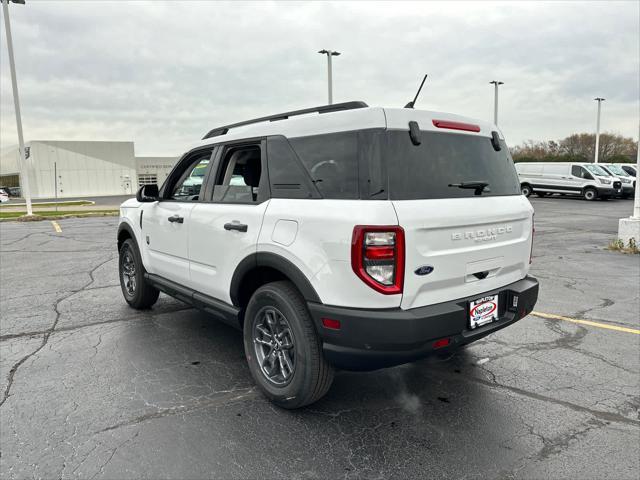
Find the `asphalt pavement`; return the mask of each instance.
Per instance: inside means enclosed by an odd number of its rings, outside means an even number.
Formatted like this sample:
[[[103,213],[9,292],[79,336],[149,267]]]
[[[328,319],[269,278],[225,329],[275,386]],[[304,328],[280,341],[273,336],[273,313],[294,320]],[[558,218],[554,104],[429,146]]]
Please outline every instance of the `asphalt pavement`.
[[[547,316],[531,316],[446,358],[432,358],[408,365],[367,373],[339,372],[327,397],[307,408],[289,412],[273,406],[255,389],[243,356],[242,334],[164,294],[152,310],[142,313],[127,308],[117,280],[116,217],[59,220],[59,234],[50,222],[0,223],[0,478],[17,478],[222,478],[284,478],[307,479],[338,478],[550,478],[637,479],[640,468],[640,334],[640,257],[605,250],[616,234],[618,218],[631,215],[631,201],[588,202],[569,198],[531,199],[536,211],[536,232],[532,273],[542,284],[536,311]]]

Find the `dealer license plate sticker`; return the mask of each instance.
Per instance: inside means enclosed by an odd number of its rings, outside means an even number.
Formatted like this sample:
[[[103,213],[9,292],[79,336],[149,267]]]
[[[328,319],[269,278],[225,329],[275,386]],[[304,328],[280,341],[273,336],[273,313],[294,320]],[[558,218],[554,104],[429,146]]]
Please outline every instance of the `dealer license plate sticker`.
[[[493,296],[488,296],[469,302],[469,308],[470,328],[473,329],[498,320],[498,295],[491,295]]]

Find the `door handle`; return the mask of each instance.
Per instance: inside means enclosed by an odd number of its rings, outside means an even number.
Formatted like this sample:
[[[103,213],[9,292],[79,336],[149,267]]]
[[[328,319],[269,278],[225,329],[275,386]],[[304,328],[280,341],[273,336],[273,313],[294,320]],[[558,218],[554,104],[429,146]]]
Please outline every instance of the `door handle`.
[[[242,224],[236,221],[233,222],[224,224],[224,229],[229,231],[234,230],[241,232],[247,232],[248,228],[247,224]]]
[[[174,215],[170,217],[168,217],[168,221],[173,223],[175,223],[173,222],[182,224],[184,222],[184,218],[178,215]]]

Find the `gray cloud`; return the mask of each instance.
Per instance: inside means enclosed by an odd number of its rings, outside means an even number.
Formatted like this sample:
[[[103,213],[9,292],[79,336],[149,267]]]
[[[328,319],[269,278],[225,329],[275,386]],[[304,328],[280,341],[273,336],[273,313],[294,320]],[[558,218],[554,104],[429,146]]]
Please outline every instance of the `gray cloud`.
[[[335,101],[362,99],[371,105],[402,106],[411,98],[424,71],[431,75],[418,107],[484,118],[492,118],[492,78],[502,79],[500,123],[511,145],[526,139],[560,138],[576,131],[593,131],[595,120],[595,96],[604,96],[603,129],[637,137],[639,116],[639,2],[501,3],[257,3],[101,1],[33,1],[11,8],[26,139],[58,139],[135,140],[138,154],[177,154],[215,125],[326,102],[326,61],[315,51],[331,47],[344,53],[334,61]],[[15,143],[15,129],[6,51],[3,32],[0,83],[1,144]]]

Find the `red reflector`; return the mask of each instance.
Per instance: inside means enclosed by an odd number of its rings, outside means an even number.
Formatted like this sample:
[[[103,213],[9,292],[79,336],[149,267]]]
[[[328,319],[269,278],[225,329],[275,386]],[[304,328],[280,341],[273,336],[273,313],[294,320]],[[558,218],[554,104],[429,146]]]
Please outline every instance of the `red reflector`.
[[[436,349],[445,347],[451,344],[451,339],[449,338],[444,338],[438,340],[433,343],[433,348]]]
[[[480,128],[478,125],[452,121],[444,120],[435,120],[435,119],[431,121],[435,127],[439,128],[443,128],[457,130],[476,132],[480,132]]]
[[[322,321],[322,325],[326,328],[337,330],[341,329],[341,324],[339,320],[332,319],[326,318],[322,318],[321,321]]]
[[[365,257],[368,259],[372,259],[376,260],[381,259],[390,259],[394,258],[395,247],[391,246],[370,246],[365,248]]]

